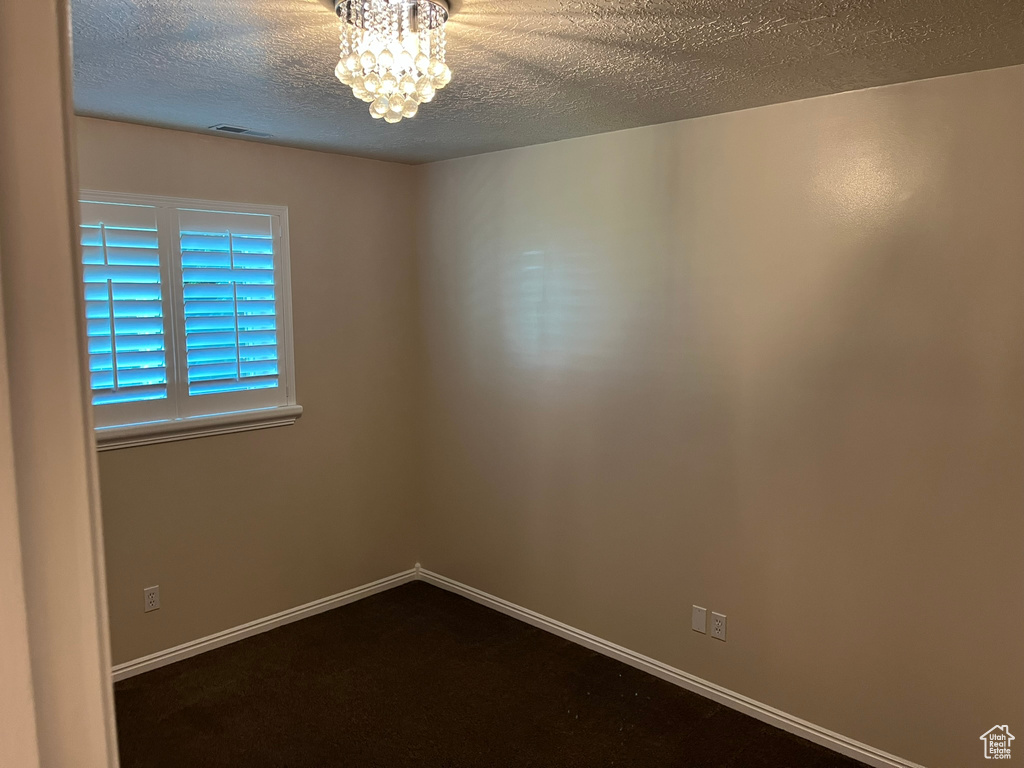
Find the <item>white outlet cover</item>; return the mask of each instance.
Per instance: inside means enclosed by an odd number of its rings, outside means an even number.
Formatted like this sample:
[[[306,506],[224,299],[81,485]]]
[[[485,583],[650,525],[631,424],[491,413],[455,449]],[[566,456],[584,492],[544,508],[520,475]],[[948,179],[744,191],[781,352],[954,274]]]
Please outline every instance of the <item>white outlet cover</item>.
[[[156,610],[160,608],[160,602],[159,585],[150,587],[144,589],[144,612],[148,612]]]
[[[694,631],[702,633],[706,633],[707,629],[707,609],[693,604],[692,609],[692,617],[691,626]]]
[[[711,631],[711,636],[722,641],[726,640],[727,617],[723,614],[712,612]]]

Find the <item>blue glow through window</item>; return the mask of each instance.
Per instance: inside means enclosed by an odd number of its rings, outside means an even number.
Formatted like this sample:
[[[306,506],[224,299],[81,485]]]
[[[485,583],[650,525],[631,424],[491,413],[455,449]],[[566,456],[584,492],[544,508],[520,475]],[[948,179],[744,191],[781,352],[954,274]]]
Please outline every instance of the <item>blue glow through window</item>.
[[[103,221],[83,216],[81,232],[86,322],[92,402],[96,405],[127,403],[168,398],[165,338],[159,247],[154,208],[105,203],[92,203],[90,211],[104,210]],[[126,225],[123,221],[148,219],[153,222],[151,226]]]
[[[279,384],[277,322],[274,247],[268,217],[246,217],[266,219],[266,234],[255,234],[251,231],[209,231],[181,228],[180,238],[188,391],[191,396],[276,388]]]

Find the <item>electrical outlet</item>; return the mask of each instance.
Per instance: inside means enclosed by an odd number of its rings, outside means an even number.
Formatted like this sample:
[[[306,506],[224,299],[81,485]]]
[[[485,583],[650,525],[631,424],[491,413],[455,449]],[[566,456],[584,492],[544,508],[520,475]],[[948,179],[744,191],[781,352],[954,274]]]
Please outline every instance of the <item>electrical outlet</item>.
[[[694,631],[706,634],[707,628],[707,609],[693,604],[692,609],[692,615],[691,626]]]
[[[160,601],[159,586],[153,586],[144,589],[144,612],[148,612],[156,610],[160,608]]]
[[[726,615],[714,612],[712,612],[711,631],[711,636],[722,641],[726,641],[726,633],[727,619]]]

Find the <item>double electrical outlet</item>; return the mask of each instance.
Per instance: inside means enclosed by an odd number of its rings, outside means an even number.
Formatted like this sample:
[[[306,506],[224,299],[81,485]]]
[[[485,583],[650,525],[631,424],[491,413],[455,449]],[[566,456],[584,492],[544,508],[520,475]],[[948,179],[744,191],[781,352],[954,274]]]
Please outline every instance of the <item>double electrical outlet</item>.
[[[711,628],[710,633],[713,638],[726,642],[727,617],[723,614],[711,612]],[[692,609],[692,629],[697,632],[707,635],[707,609],[693,604]]]

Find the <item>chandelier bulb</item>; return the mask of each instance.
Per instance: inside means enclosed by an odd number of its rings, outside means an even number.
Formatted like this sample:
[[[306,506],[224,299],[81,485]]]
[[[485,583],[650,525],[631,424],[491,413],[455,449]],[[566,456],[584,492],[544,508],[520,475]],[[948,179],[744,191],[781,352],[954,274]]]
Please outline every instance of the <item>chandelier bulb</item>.
[[[404,74],[399,84],[399,88],[401,92],[407,95],[413,94],[416,90],[416,79],[410,74]]]
[[[366,91],[370,93],[376,93],[380,91],[382,83],[380,76],[376,72],[372,72],[363,78],[363,84]]]
[[[431,101],[435,93],[435,89],[430,79],[425,75],[417,82],[416,91],[422,102],[426,102]]]

